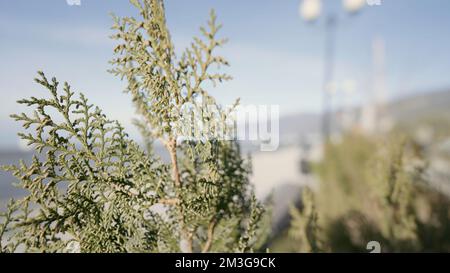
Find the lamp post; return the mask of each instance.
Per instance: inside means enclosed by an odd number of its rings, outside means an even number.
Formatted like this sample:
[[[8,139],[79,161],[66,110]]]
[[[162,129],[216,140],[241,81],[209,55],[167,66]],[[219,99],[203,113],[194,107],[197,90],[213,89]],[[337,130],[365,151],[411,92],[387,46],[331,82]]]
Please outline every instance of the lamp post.
[[[323,82],[323,98],[322,105],[323,109],[322,120],[322,137],[324,142],[328,141],[329,139],[331,128],[331,101],[332,99],[330,90],[328,90],[334,76],[334,64],[336,37],[336,30],[338,23],[338,15],[332,12],[325,15],[325,42]],[[322,4],[321,0],[302,0],[300,7],[300,14],[303,19],[308,22],[316,21],[319,17],[322,9]],[[365,4],[365,0],[344,0],[342,1],[344,9],[349,13],[353,14],[357,13]]]

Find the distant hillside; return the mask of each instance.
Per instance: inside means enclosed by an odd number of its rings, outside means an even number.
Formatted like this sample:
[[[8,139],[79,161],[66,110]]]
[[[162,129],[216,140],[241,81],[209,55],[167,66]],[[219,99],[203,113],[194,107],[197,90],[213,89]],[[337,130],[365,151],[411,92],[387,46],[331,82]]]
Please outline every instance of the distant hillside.
[[[440,91],[417,94],[395,100],[389,103],[385,106],[385,110],[394,122],[409,123],[432,118],[447,119],[450,121],[450,89],[444,91]],[[321,115],[308,113],[303,113],[286,116],[280,118],[280,137],[283,142],[292,142],[294,140],[300,140],[301,136],[310,135],[316,135],[320,133]],[[336,123],[338,122],[342,109],[333,113],[333,130],[337,129]],[[361,114],[362,107],[345,110],[350,111],[358,118]]]
[[[388,104],[388,111],[391,116],[395,119],[399,121],[409,121],[412,119],[441,116],[450,117],[450,90],[444,90],[446,91],[428,92],[430,93],[420,94],[400,99]]]

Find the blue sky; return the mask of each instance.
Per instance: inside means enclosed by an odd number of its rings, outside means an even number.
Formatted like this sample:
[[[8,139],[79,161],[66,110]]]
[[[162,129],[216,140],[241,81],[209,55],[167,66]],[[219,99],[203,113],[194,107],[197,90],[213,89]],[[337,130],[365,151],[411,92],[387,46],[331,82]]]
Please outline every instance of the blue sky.
[[[20,0],[0,0],[0,90],[2,97],[0,104],[0,148],[18,146],[16,134],[21,128],[7,116],[25,110],[14,103],[17,99],[34,95],[46,95],[32,80],[38,70],[44,70],[50,76],[55,76],[61,81],[69,81],[75,90],[84,92],[93,103],[100,106],[108,116],[121,121],[132,135],[137,135],[130,122],[134,114],[128,95],[121,92],[125,84],[107,73],[114,43],[109,40],[111,18],[108,14],[113,12],[119,15],[134,15],[134,10],[126,0],[81,0],[81,6],[68,6],[65,0],[42,0],[38,1]],[[280,104],[281,115],[302,112],[319,112],[321,108],[321,91],[324,41],[323,18],[311,25],[301,20],[298,10],[300,0],[198,0],[194,1],[166,0],[168,24],[178,51],[190,42],[191,36],[198,33],[198,27],[206,21],[210,9],[214,8],[218,15],[218,20],[225,25],[221,34],[231,40],[220,52],[230,60],[231,67],[226,69],[235,79],[211,91],[222,103],[227,104],[239,96],[244,104]],[[352,82],[356,84],[355,93],[345,99],[345,103],[356,104],[363,102],[368,95],[372,79],[372,43],[376,37],[384,41],[386,50],[386,63],[387,93],[390,98],[408,95],[417,92],[427,92],[450,87],[450,0],[384,0],[381,6],[374,7],[366,6],[357,16],[350,16],[344,13],[339,0],[324,0],[324,12],[338,12],[340,20],[337,36],[335,79],[337,83]]]

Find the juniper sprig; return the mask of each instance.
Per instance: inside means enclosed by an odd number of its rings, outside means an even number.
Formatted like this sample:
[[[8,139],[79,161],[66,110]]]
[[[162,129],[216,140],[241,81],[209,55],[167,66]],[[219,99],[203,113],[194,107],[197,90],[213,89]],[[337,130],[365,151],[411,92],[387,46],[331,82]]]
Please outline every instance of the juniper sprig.
[[[107,118],[100,109],[91,105],[83,94],[77,95],[66,82],[62,88],[55,78],[48,80],[42,71],[35,81],[50,92],[48,97],[24,99],[18,102],[34,109],[33,114],[11,115],[29,132],[18,135],[37,151],[31,162],[4,167],[17,178],[19,187],[29,191],[25,198],[11,203],[0,219],[1,251],[63,252],[168,252],[253,251],[257,241],[263,207],[255,198],[248,178],[251,167],[241,156],[239,145],[234,141],[211,138],[209,132],[201,139],[185,140],[178,129],[186,118],[184,110],[201,112],[196,121],[211,125],[207,128],[229,130],[227,123],[229,112],[224,110],[206,90],[209,85],[231,79],[229,75],[216,72],[218,67],[229,65],[225,59],[215,54],[216,49],[227,41],[216,37],[221,26],[216,24],[216,14],[212,12],[207,28],[200,28],[204,39],[196,38],[178,60],[166,24],[163,1],[159,0],[130,0],[140,14],[139,18],[114,16],[114,39],[118,41],[110,72],[128,82],[126,91],[130,94],[137,112],[142,119],[135,121],[145,140],[146,150],[129,138],[120,124]],[[152,152],[154,141],[162,142],[170,156],[170,162],[165,162]]]

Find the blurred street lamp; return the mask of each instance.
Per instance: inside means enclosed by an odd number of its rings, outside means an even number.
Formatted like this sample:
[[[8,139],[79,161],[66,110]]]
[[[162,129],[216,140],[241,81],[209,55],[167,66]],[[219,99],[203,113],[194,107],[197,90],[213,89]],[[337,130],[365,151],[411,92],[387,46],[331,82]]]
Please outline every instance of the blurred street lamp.
[[[335,38],[336,30],[338,19],[337,14],[330,12],[325,15],[325,41],[324,64],[323,93],[323,105],[322,128],[322,133],[323,141],[328,141],[330,133],[331,113],[331,94],[329,90],[330,83],[333,81],[334,73]],[[302,0],[300,4],[300,14],[303,19],[308,22],[316,21],[320,16],[322,9],[322,5],[321,0]],[[345,10],[350,14],[356,14],[364,5],[366,0],[343,0],[342,3]]]
[[[303,0],[300,6],[300,13],[302,17],[303,18],[307,21],[314,21],[320,15],[321,9],[321,4],[320,0]]]
[[[350,13],[355,13],[359,11],[365,4],[365,0],[343,0],[343,5],[346,11],[347,11]]]

